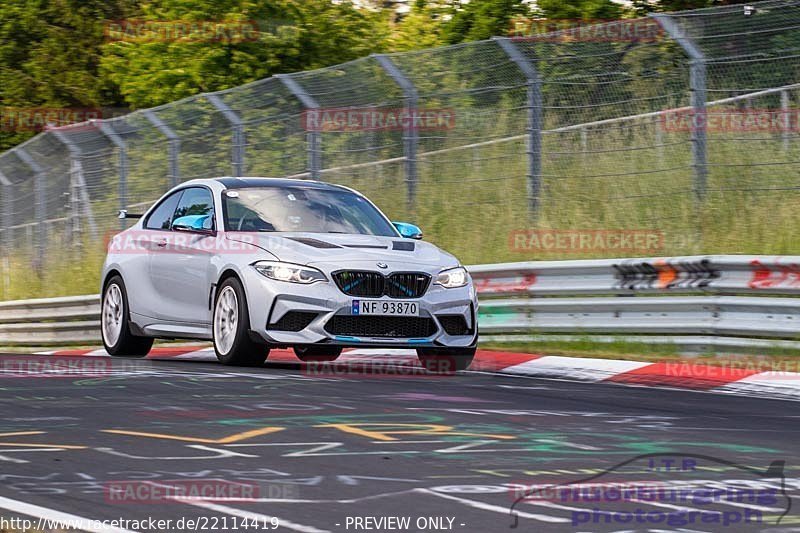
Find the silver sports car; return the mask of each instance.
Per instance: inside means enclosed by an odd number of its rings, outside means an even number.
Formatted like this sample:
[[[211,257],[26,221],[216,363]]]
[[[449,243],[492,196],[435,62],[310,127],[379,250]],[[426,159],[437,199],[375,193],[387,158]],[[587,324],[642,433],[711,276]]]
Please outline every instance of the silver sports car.
[[[142,216],[121,213],[121,217],[140,218],[132,227],[112,237],[102,274],[102,337],[106,350],[114,356],[142,357],[149,352],[154,339],[212,339],[218,359],[228,365],[261,365],[272,348],[291,347],[302,361],[332,361],[347,347],[372,348],[414,348],[424,366],[433,372],[468,368],[477,346],[477,297],[470,276],[455,257],[422,240],[422,232],[412,224],[392,222],[368,199],[347,187],[312,181],[264,178],[221,178],[188,181],[168,192]]]

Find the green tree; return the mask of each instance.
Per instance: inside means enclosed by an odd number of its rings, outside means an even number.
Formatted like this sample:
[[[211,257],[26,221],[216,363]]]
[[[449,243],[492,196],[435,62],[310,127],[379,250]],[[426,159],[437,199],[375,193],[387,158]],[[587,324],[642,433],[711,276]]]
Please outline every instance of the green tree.
[[[118,87],[126,102],[136,108],[157,105],[198,93],[220,90],[279,73],[317,68],[357,58],[382,50],[386,35],[380,24],[383,15],[372,11],[357,9],[349,2],[334,3],[329,0],[268,0],[264,1],[232,0],[162,0],[143,5],[142,12],[143,19],[158,21],[183,20],[198,21],[255,21],[260,31],[245,39],[224,37],[212,40],[198,38],[125,40],[107,43],[103,50],[102,67],[104,75]]]
[[[409,13],[398,22],[393,25],[391,33],[386,46],[392,51],[403,51],[435,47],[443,44],[442,33],[441,10],[431,6],[424,0],[416,0],[413,4]]]
[[[622,18],[626,10],[624,6],[611,0],[539,0],[537,4],[542,14],[548,19],[593,20],[613,20]]]
[[[512,20],[522,16],[527,16],[532,13],[528,3],[523,0],[474,0],[468,3],[453,1],[449,8],[449,20],[444,23],[442,31],[444,41],[451,44],[468,41],[487,39],[493,36],[499,36],[508,35],[512,26]]]
[[[32,136],[32,132],[19,129],[9,123],[16,115],[14,109],[37,107],[60,108],[88,108],[120,105],[121,101],[113,85],[106,84],[99,74],[100,48],[104,41],[102,20],[125,18],[134,8],[133,0],[4,0],[0,15],[0,107],[6,108],[3,127],[0,132],[0,149],[6,149]]]

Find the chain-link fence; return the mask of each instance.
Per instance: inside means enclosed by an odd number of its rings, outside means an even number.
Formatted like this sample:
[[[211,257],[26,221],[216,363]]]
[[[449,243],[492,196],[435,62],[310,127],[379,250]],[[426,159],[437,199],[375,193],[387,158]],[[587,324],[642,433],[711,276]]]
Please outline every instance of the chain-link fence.
[[[556,247],[537,230],[590,232],[645,231],[660,234],[659,247],[637,255],[709,253],[798,253],[797,209],[800,205],[800,152],[797,105],[800,89],[800,1],[769,1],[660,15],[643,19],[603,23],[406,53],[378,55],[314,71],[277,76],[221,92],[201,95],[119,117],[49,130],[0,156],[2,255],[32,257],[38,264],[103,241],[103,236],[119,227],[116,209],[142,210],[173,185],[190,179],[220,176],[287,176],[318,179],[352,186],[366,194],[394,219],[418,223],[431,240],[458,255],[466,263],[511,261],[536,258],[636,255],[623,241],[604,241],[606,247],[572,239]]]

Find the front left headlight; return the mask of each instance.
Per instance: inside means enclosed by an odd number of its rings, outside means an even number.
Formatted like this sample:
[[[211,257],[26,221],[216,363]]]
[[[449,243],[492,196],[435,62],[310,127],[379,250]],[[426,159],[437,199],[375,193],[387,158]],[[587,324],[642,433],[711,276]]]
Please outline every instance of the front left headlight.
[[[259,273],[268,278],[274,280],[294,283],[311,284],[320,281],[327,281],[327,279],[321,271],[312,267],[276,261],[259,261],[252,265]]]
[[[438,274],[435,283],[446,288],[458,288],[467,285],[469,281],[469,275],[464,267],[458,267],[446,270]]]

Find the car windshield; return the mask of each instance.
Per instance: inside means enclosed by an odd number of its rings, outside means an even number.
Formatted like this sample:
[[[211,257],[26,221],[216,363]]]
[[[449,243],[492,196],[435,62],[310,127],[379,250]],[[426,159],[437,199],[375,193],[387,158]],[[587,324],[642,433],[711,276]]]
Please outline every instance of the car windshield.
[[[265,187],[234,189],[223,192],[223,211],[225,230],[230,231],[299,232],[361,234],[383,236],[397,236],[396,230],[372,204],[360,195],[345,190],[269,186]]]

